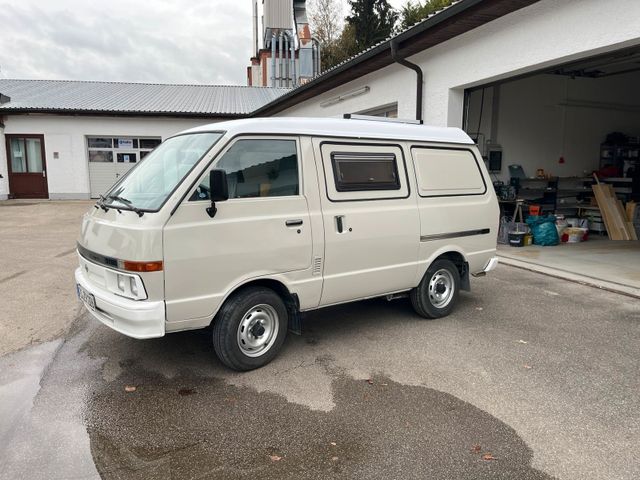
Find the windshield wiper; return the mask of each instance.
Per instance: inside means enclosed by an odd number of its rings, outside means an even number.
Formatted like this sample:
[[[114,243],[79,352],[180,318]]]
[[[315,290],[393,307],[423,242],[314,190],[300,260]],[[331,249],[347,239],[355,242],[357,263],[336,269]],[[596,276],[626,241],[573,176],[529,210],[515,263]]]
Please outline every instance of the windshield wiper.
[[[129,200],[125,198],[118,195],[109,195],[107,198],[119,201],[124,204],[130,209],[136,213],[141,218],[144,214],[144,212],[138,208],[134,206],[132,202]],[[112,208],[116,208],[114,207],[112,206]]]
[[[94,206],[97,210],[99,208],[104,210],[106,212],[108,211],[108,207],[105,204],[105,198],[103,195],[99,195],[99,199],[98,200]]]

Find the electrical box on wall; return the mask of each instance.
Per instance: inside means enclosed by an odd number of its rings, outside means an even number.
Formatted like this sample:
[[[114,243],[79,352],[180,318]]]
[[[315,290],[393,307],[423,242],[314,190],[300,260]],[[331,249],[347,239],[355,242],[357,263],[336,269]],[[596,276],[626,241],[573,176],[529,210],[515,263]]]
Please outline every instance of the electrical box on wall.
[[[502,160],[503,156],[502,147],[496,144],[488,144],[486,148],[487,154],[485,159],[487,162],[487,167],[490,172],[501,172],[502,168]]]

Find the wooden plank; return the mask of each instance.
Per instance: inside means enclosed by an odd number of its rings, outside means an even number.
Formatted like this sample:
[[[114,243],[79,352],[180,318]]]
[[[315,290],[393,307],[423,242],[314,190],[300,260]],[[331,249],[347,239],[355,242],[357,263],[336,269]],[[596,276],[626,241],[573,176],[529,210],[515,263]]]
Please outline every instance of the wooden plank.
[[[604,220],[604,224],[607,229],[607,233],[611,240],[620,240],[622,239],[614,222],[607,199],[608,197],[603,184],[597,183],[591,187],[598,203],[598,207],[602,216],[602,220]]]
[[[631,233],[627,224],[625,212],[622,209],[622,205],[615,195],[615,193],[610,185],[600,183],[596,177],[597,184],[592,187],[608,233],[611,240],[630,240],[635,234],[635,232]]]
[[[637,203],[634,201],[628,201],[626,205],[626,210],[627,218],[629,222],[633,222],[635,210],[637,207]]]
[[[630,231],[628,230],[625,212],[620,201],[617,197],[615,191],[611,185],[607,185],[605,190],[607,194],[609,204],[613,213],[613,219],[620,233],[622,240],[631,240],[632,238]]]

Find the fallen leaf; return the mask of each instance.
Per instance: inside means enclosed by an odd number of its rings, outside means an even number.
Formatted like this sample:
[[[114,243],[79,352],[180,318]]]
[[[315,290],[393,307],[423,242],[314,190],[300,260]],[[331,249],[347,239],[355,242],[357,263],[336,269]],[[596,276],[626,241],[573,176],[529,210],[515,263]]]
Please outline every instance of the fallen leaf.
[[[481,446],[477,444],[473,446],[471,451],[474,453],[480,453],[481,450]]]
[[[187,396],[192,395],[196,393],[195,389],[189,388],[183,388],[178,390],[178,394],[181,396]]]
[[[482,457],[482,459],[486,461],[490,461],[497,460],[491,453],[485,453]]]
[[[379,385],[384,386],[388,386],[388,384],[386,383],[382,383]]]
[[[367,379],[367,383],[371,385],[375,384],[374,383],[372,379]]]
[[[130,386],[128,385],[124,387],[124,390],[127,392],[132,392],[136,391],[136,386]]]
[[[528,342],[523,340],[519,340],[518,343],[524,344],[528,344]]]
[[[522,366],[525,368],[526,369],[532,369],[532,366],[526,364]]]
[[[337,443],[335,442],[331,442],[329,443],[333,446],[337,446]]]
[[[273,461],[279,461],[283,458],[277,455],[269,455],[270,459]]]
[[[335,456],[331,458],[332,461],[336,461],[340,458],[336,456]]]

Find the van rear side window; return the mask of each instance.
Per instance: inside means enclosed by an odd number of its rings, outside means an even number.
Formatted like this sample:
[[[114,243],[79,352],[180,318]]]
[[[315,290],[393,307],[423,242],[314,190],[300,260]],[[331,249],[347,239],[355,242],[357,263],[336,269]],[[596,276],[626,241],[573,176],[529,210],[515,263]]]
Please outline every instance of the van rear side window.
[[[349,152],[345,153],[331,152],[331,158],[337,192],[377,190],[400,190],[400,185],[396,158],[393,153],[363,153]]]
[[[441,196],[480,195],[486,193],[487,189],[477,159],[471,150],[462,148],[414,147],[411,150],[416,171],[419,195],[424,197]]]

